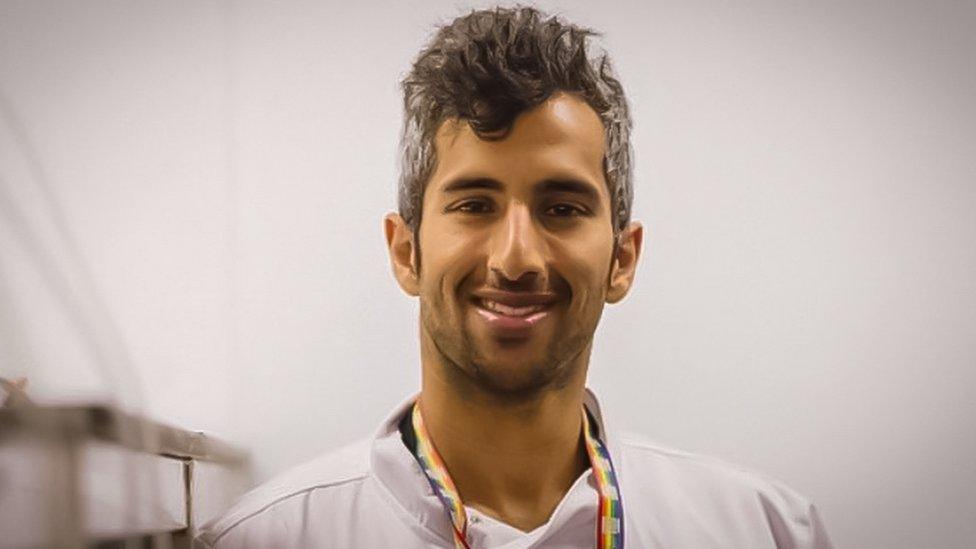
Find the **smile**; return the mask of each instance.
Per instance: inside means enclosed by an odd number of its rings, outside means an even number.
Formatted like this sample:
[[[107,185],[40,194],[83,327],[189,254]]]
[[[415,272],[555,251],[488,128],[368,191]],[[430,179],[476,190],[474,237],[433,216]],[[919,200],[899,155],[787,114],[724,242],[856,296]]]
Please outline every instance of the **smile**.
[[[475,310],[478,316],[495,336],[504,339],[526,339],[532,336],[537,325],[550,316],[554,302],[551,298],[542,298],[501,296],[508,304],[489,297],[479,296],[474,299]]]
[[[534,313],[544,310],[549,305],[545,304],[540,304],[521,306],[511,306],[488,299],[482,298],[477,300],[477,304],[482,308],[488,311],[494,312],[502,315],[514,317],[526,317]]]

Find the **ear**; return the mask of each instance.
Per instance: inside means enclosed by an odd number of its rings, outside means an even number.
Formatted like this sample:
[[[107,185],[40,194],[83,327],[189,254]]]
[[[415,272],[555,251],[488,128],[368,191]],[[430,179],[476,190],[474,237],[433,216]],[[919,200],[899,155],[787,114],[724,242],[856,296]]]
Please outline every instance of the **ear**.
[[[643,227],[639,222],[633,221],[618,235],[615,256],[612,261],[606,298],[607,303],[617,303],[625,297],[633,283],[639,257],[641,252],[643,235]]]
[[[416,269],[416,251],[414,246],[413,233],[402,217],[396,213],[389,213],[384,218],[384,229],[393,273],[403,291],[409,295],[414,296],[419,296],[419,276]]]

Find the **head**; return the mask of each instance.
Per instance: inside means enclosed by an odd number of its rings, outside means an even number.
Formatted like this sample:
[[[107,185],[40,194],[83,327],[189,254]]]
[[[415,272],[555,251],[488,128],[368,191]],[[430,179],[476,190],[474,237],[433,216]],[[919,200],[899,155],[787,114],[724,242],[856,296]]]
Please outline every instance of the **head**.
[[[630,220],[632,192],[628,110],[622,89],[605,54],[592,52],[589,41],[594,32],[543,15],[531,8],[476,11],[441,28],[419,56],[403,82],[405,119],[401,146],[403,161],[399,190],[399,212],[386,216],[385,227],[394,273],[405,292],[420,298],[422,347],[445,376],[461,384],[507,397],[528,396],[584,376],[592,340],[604,304],[622,300],[632,284],[642,239],[642,226]]]

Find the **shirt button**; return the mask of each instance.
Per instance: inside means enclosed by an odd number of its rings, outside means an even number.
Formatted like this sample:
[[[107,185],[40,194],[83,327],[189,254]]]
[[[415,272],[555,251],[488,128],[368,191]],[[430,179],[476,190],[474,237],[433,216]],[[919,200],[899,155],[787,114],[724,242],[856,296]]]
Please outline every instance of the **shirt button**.
[[[470,518],[470,522],[474,524],[476,524],[480,522],[480,517],[477,515],[471,515]]]

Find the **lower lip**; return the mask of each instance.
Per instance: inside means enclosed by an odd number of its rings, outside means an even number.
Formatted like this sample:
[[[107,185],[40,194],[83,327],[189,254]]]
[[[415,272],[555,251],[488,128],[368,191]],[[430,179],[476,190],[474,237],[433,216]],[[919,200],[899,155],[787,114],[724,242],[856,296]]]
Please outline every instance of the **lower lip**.
[[[488,310],[476,305],[476,311],[487,323],[487,324],[501,335],[505,337],[524,337],[530,335],[532,328],[549,315],[549,308],[524,316],[511,316],[502,314]]]

